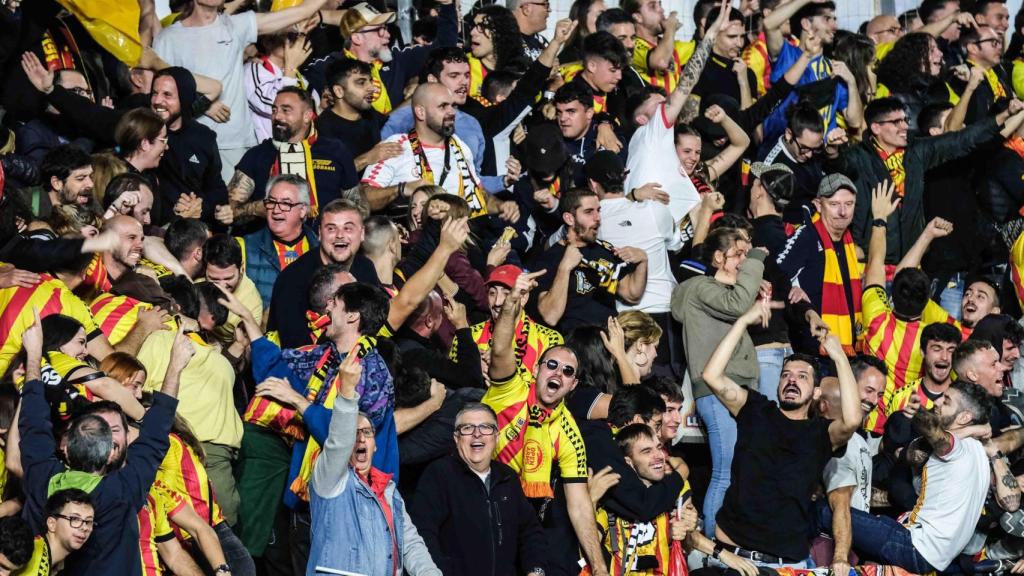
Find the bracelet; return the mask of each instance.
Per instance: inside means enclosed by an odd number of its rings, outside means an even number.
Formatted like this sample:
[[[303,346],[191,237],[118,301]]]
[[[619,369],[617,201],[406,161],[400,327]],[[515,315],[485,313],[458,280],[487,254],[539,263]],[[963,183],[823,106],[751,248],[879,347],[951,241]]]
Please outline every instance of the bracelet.
[[[713,541],[714,547],[711,556],[716,560],[720,559],[720,554],[726,550],[724,546],[718,541]]]
[[[215,574],[227,573],[231,572],[230,568],[228,564],[222,564],[215,569]]]
[[[989,458],[991,462],[992,461],[1003,459],[1005,455],[1001,450],[997,450],[996,454],[995,454]]]

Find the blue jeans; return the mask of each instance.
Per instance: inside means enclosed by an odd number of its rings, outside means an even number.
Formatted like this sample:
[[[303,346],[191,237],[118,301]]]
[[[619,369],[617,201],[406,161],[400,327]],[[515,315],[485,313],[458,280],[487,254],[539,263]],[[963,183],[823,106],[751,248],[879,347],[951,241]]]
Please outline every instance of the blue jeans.
[[[777,397],[779,382],[782,370],[784,359],[793,353],[792,347],[787,346],[783,348],[771,348],[757,349],[756,351],[759,364],[759,384],[758,388],[760,393],[772,401],[778,401]]]
[[[965,275],[961,272],[950,277],[945,286],[938,286],[934,287],[932,292],[937,299],[940,306],[958,321],[961,319],[961,308],[963,295],[966,288],[965,283]]]
[[[703,502],[704,526],[704,533],[713,539],[715,532],[715,518],[723,503],[725,494],[731,479],[731,466],[737,435],[736,423],[733,417],[719,400],[713,394],[696,399],[697,410],[706,429],[712,462],[712,472],[708,489]]]
[[[909,530],[891,517],[877,516],[851,508],[851,527],[854,549],[881,563],[899,566],[913,573],[923,574],[937,570],[918,553],[913,544]],[[822,500],[817,502],[818,528],[831,534],[832,522],[832,511],[827,502]]]
[[[224,555],[233,576],[256,576],[256,571],[254,562],[248,551],[238,537],[227,524],[226,522],[222,522],[214,527],[219,540]]]

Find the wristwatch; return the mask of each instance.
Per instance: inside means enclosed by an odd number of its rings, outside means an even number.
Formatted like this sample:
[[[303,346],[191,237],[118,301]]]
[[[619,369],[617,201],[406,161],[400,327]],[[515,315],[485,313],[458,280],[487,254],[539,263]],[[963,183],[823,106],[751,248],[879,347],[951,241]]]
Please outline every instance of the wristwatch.
[[[877,218],[872,220],[872,226],[875,227],[887,227],[887,222],[885,219]]]
[[[713,541],[714,546],[713,551],[711,555],[715,560],[720,559],[720,554],[725,551],[726,551],[726,547],[717,541]]]

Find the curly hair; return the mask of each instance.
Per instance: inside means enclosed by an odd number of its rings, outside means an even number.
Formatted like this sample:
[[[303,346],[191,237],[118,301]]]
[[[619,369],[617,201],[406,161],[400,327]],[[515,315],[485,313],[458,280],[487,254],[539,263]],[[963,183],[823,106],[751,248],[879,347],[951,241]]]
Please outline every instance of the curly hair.
[[[875,56],[875,46],[872,40],[867,36],[842,30],[838,30],[833,41],[830,58],[845,63],[850,70],[857,82],[859,94],[862,102],[867,102],[870,88],[869,69],[873,64]]]
[[[512,12],[504,6],[493,4],[481,8],[470,16],[475,19],[476,14],[482,15],[481,25],[487,32],[492,42],[496,60],[495,70],[509,70],[521,72],[525,71],[528,62],[524,50],[518,25]]]
[[[929,74],[929,55],[931,44],[935,41],[929,34],[916,32],[906,35],[897,41],[890,52],[880,63],[877,70],[877,77],[879,84],[884,84],[892,94],[903,93],[909,93],[924,85],[929,85],[936,79]]]

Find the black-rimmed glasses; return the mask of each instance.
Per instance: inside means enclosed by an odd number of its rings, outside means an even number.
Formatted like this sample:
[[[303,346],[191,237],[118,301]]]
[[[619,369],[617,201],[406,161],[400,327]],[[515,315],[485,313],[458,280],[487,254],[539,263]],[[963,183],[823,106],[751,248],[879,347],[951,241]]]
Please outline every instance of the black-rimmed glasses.
[[[55,514],[54,517],[67,520],[71,528],[76,529],[80,529],[84,527],[88,529],[92,529],[96,523],[94,519],[86,519],[75,516],[68,516],[60,514]]]
[[[463,424],[455,427],[457,434],[461,436],[472,436],[477,432],[482,436],[491,436],[497,433],[498,429],[495,425],[487,423],[483,424]]]

